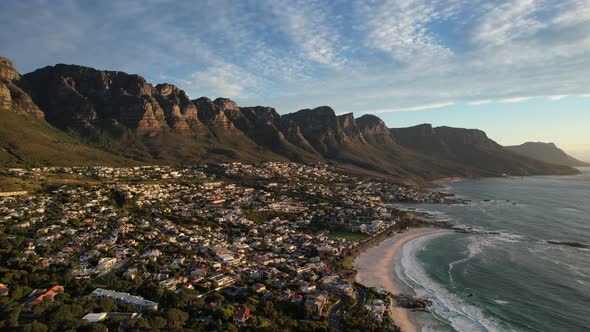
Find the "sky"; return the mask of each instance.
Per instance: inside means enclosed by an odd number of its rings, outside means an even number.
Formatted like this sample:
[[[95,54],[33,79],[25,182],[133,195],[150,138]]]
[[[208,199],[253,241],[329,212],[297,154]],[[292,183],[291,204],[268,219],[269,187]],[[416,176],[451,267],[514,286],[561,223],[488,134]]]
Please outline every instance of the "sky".
[[[230,0],[196,1],[138,0],[124,1],[0,0],[0,56],[10,57],[21,74],[58,62],[140,74],[154,84],[166,82],[177,85],[192,97],[230,97],[243,106],[270,105],[283,114],[327,104],[338,113],[375,114],[383,118],[389,127],[399,127],[425,123],[483,129],[500,144],[517,144],[527,141],[554,142],[577,157],[590,160],[590,75],[590,0],[521,0],[499,1],[459,0],[436,1],[408,0]]]

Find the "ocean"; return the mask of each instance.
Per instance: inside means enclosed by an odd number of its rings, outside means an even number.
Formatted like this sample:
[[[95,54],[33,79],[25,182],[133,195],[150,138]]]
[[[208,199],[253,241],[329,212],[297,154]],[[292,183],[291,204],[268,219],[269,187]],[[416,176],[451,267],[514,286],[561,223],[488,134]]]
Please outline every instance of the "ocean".
[[[471,202],[464,205],[403,205],[402,208],[430,212],[434,221],[445,221],[470,230],[470,234],[456,233],[426,236],[412,241],[403,248],[399,277],[420,296],[430,298],[434,303],[429,314],[418,314],[418,319],[426,331],[590,331],[590,250],[559,244],[547,243],[551,241],[590,244],[590,168],[581,168],[583,174],[575,176],[545,176],[477,179],[443,183],[445,190]]]

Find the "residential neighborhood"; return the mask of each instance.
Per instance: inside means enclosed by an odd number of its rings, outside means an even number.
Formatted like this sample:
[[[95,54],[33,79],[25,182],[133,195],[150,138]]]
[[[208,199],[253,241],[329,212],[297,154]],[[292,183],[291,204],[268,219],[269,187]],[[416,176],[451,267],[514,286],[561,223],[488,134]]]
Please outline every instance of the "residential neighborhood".
[[[90,167],[8,169],[3,173],[22,179],[40,179],[62,176],[90,179],[92,184],[75,182],[49,186],[35,192],[0,197],[0,226],[2,237],[0,300],[4,314],[3,326],[45,325],[49,330],[80,329],[101,326],[134,330],[182,327],[189,330],[244,329],[266,326],[285,327],[291,330],[327,330],[342,326],[330,326],[332,308],[340,302],[355,303],[360,286],[354,283],[348,268],[343,268],[342,260],[379,235],[402,229],[415,222],[411,214],[394,208],[397,202],[445,202],[452,197],[383,180],[367,180],[346,175],[326,165],[273,162],[259,164],[234,163],[185,167],[143,166],[122,168]],[[371,306],[361,307],[366,316],[383,329],[394,329],[381,301],[376,299]],[[72,314],[59,321],[60,307],[68,308]]]

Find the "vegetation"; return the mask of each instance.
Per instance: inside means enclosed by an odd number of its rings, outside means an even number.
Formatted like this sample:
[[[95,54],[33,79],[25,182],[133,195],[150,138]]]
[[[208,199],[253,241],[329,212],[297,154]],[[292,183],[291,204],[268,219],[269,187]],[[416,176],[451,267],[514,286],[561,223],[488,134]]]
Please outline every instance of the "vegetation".
[[[369,237],[367,234],[359,232],[354,232],[342,230],[337,230],[339,231],[332,231],[326,235],[329,237],[337,238],[341,238],[350,241],[356,241],[363,240]]]

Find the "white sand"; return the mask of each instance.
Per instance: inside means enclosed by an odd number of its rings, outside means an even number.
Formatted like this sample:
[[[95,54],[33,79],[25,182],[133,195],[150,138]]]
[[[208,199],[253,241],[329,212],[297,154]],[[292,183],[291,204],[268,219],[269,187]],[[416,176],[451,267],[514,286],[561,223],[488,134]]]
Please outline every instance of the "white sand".
[[[369,287],[380,287],[395,294],[404,293],[411,293],[407,286],[400,281],[397,276],[395,270],[396,265],[400,264],[401,257],[400,250],[408,241],[419,237],[442,232],[448,232],[448,230],[433,228],[416,228],[396,235],[383,241],[378,245],[367,250],[359,255],[354,262],[354,267],[358,270],[357,282]],[[405,332],[414,332],[420,329],[412,315],[412,311],[399,307],[395,307],[392,311],[392,318],[396,324]]]

